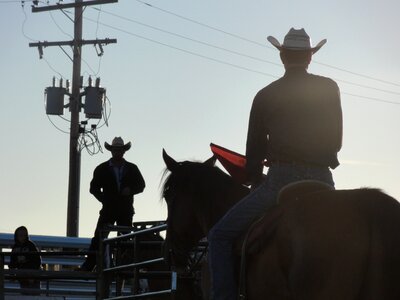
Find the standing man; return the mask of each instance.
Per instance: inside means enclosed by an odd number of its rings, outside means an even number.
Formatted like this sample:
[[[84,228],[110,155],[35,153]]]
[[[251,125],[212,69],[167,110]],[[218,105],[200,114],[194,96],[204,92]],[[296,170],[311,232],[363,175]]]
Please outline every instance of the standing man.
[[[143,192],[145,186],[145,182],[137,166],[127,161],[123,157],[125,152],[129,150],[131,146],[131,142],[124,144],[122,137],[115,137],[111,145],[106,142],[104,147],[112,153],[112,158],[96,167],[94,171],[93,178],[90,184],[90,193],[94,195],[98,201],[102,202],[102,207],[95,231],[95,235],[92,240],[89,251],[98,251],[100,232],[106,225],[112,225],[115,223],[120,226],[132,226],[132,220],[134,213],[133,203],[134,199],[134,195]],[[87,260],[81,265],[81,270],[88,271],[92,271],[96,263],[96,255],[88,255]],[[104,232],[103,237],[108,236],[108,232]]]
[[[339,89],[336,83],[331,79],[311,74],[307,72],[312,56],[326,43],[325,39],[312,48],[310,38],[304,29],[297,30],[292,28],[285,37],[282,46],[275,37],[268,36],[268,41],[280,51],[280,57],[285,69],[285,75],[258,92],[251,108],[246,148],[247,169],[252,185],[252,192],[233,207],[226,214],[213,228],[209,234],[209,256],[212,279],[212,300],[233,300],[239,298],[234,271],[234,260],[232,248],[235,240],[249,228],[251,224],[275,204],[278,193],[286,184],[301,180],[317,180],[335,187],[330,169],[336,168],[339,164],[337,156],[342,144],[342,114]],[[265,179],[262,174],[264,158],[269,162],[269,170]]]

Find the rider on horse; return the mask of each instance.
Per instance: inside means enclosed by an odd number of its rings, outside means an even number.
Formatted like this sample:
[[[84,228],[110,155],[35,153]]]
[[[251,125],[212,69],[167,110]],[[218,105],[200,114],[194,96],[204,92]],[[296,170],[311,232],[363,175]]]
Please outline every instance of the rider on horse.
[[[246,167],[252,186],[252,192],[229,210],[223,218],[213,227],[208,236],[209,246],[209,260],[212,279],[212,300],[230,300],[237,299],[238,294],[234,268],[233,244],[238,237],[245,233],[252,223],[263,215],[265,211],[275,205],[278,193],[287,184],[301,180],[316,180],[334,186],[331,170],[339,165],[337,154],[342,144],[342,114],[339,88],[332,79],[307,73],[307,69],[312,56],[326,43],[325,39],[312,48],[310,39],[304,29],[297,30],[292,28],[285,37],[283,44],[270,35],[267,40],[280,51],[281,60],[286,70],[284,76],[258,92],[253,102],[250,115],[246,153],[247,163]],[[267,177],[262,176],[263,167],[262,163],[266,158],[269,166]]]

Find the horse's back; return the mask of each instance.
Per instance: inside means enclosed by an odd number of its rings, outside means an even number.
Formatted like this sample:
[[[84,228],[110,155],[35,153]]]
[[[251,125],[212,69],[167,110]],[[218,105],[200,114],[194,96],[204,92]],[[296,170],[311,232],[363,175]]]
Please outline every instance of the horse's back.
[[[277,236],[280,247],[280,256],[284,270],[288,277],[290,288],[296,299],[400,299],[400,288],[398,283],[400,276],[400,261],[398,253],[400,249],[400,204],[392,198],[377,190],[359,189],[360,190],[324,191],[304,195],[286,205]]]
[[[370,219],[370,233],[371,237],[370,242],[370,248],[368,261],[368,265],[364,282],[362,295],[360,299],[400,299],[400,204],[394,199],[376,190],[364,190],[364,201],[369,201]]]

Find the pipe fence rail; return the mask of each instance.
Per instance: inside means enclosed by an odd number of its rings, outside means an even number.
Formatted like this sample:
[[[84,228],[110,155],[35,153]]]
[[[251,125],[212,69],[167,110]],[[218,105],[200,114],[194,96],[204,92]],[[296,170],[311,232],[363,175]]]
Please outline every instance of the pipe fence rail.
[[[145,227],[150,223],[143,223],[139,225],[145,228],[141,229],[114,237],[102,239],[99,251],[101,258],[105,255],[107,247],[115,245],[118,247],[121,243],[127,242],[132,246],[133,262],[114,266],[104,266],[104,260],[99,261],[98,265],[99,269],[98,284],[98,290],[100,294],[100,299],[114,300],[121,299],[146,299],[151,297],[164,295],[170,297],[170,299],[175,299],[177,284],[177,273],[174,271],[147,271],[143,272],[141,269],[155,264],[164,262],[164,258],[161,257],[142,261],[139,261],[139,257],[140,245],[160,245],[161,242],[152,241],[139,241],[139,238],[147,234],[158,233],[167,229],[167,224],[153,225],[149,228]],[[127,271],[133,271],[133,281],[132,294],[124,296],[120,295],[113,297],[109,297],[108,281],[111,276],[120,274]],[[140,279],[148,279],[157,278],[170,280],[170,288],[156,291],[150,291],[139,294]],[[127,228],[119,226],[111,226],[105,230],[122,231],[127,231]],[[161,250],[159,255],[161,256]]]
[[[20,269],[5,269],[5,257],[19,253],[4,252],[0,252],[0,300],[4,300],[6,292],[8,294],[22,293],[52,295],[79,295],[84,294],[96,296],[97,292],[88,292],[68,290],[49,290],[49,281],[58,279],[67,280],[97,280],[97,274],[89,272],[63,271],[34,270]],[[22,279],[34,279],[46,282],[46,288],[42,289],[41,287],[33,289],[34,288],[5,288],[5,280],[20,280]],[[41,251],[39,252],[23,252],[24,255],[35,254],[33,255],[48,256],[75,256],[73,257],[87,255],[93,253],[88,251],[63,251],[51,252]]]
[[[63,264],[70,259],[78,262],[86,255],[95,253],[87,251],[52,251],[56,248],[61,249],[62,243],[58,242],[54,249],[50,246],[48,251],[30,252],[24,252],[24,255],[34,254],[43,257],[52,257],[51,261],[66,268],[66,270],[37,270],[5,269],[11,255],[17,253],[5,252],[0,252],[0,300],[4,300],[6,295],[13,295],[23,293],[37,294],[49,296],[83,296],[98,300],[135,299],[148,299],[152,297],[162,297],[166,299],[175,299],[178,279],[177,274],[173,267],[169,269],[167,265],[163,266],[164,259],[161,251],[163,240],[159,233],[168,229],[164,221],[155,222],[134,222],[133,227],[121,226],[107,226],[100,234],[104,237],[110,232],[119,232],[116,237],[102,238],[99,244],[99,249],[96,253],[97,265],[95,272],[76,271],[71,269],[72,264]],[[25,279],[33,279],[41,282],[40,288],[18,288],[12,282]],[[151,282],[151,280],[157,280],[164,283],[161,289],[152,290],[148,287],[141,290],[143,282]],[[129,278],[133,282],[124,289],[117,285],[118,278]],[[157,256],[145,259],[140,254],[150,247]],[[129,262],[125,261],[117,256],[126,251],[129,255]],[[90,284],[91,288],[78,288],[78,284]],[[58,284],[66,288],[50,288],[50,281],[54,286]],[[155,235],[160,240],[152,240]],[[111,261],[111,253],[115,253]],[[76,288],[70,289],[75,284]]]

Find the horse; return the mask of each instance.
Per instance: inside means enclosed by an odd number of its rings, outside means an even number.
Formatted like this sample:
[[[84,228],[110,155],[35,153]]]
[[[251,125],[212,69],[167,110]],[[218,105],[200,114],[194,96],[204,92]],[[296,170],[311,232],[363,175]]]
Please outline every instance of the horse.
[[[400,203],[380,190],[364,188],[349,190],[334,190],[314,183],[310,184],[297,183],[285,188],[281,191],[277,205],[268,211],[255,232],[249,235],[248,248],[253,250],[245,251],[246,271],[245,275],[246,299],[253,300],[269,299],[286,300],[324,300],[328,299],[355,300],[400,299]],[[210,229],[225,213],[231,207],[250,192],[248,188],[235,182],[231,177],[214,165],[216,161],[212,158],[203,163],[189,161],[177,162],[163,150],[163,158],[170,175],[164,179],[162,193],[168,208],[165,257],[171,257],[178,269],[184,268],[190,250],[201,238],[206,237]]]

